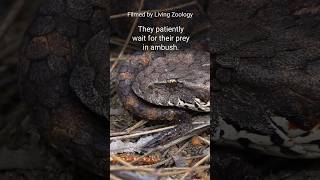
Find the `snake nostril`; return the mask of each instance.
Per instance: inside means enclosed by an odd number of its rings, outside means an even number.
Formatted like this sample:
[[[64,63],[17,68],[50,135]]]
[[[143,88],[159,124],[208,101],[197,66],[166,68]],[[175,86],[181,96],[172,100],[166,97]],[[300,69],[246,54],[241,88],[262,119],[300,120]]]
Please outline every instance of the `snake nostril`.
[[[148,89],[152,91],[154,90],[153,86],[148,86]]]

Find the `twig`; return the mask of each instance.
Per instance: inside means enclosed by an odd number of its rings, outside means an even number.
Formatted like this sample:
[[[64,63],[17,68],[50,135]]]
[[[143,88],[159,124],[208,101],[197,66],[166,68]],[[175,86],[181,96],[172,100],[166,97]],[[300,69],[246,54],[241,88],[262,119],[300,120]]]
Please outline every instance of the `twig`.
[[[151,130],[153,130],[159,128],[166,127],[162,125],[161,126],[159,125],[154,125],[156,126],[149,127],[145,127],[142,129],[138,131],[135,132],[140,132],[144,131],[145,132]],[[131,134],[125,131],[117,132],[119,131],[115,132],[114,131],[110,133],[110,137],[113,137],[122,135],[126,135]]]
[[[110,140],[118,140],[130,138],[137,137],[143,135],[151,134],[154,133],[163,131],[174,128],[176,126],[168,126],[170,127],[166,127],[152,130],[141,132],[136,133],[128,135],[121,136],[111,137]]]
[[[127,128],[125,131],[129,133],[130,133],[134,130],[142,126],[148,122],[144,120],[142,120],[136,123],[136,124],[131,127]]]
[[[127,167],[132,167],[134,166],[129,163],[123,160],[117,156],[115,155],[111,155],[111,158],[117,161],[118,162],[119,162]]]
[[[122,180],[122,179],[112,174],[110,174],[110,179],[113,180]]]
[[[207,145],[210,145],[210,141],[200,136],[198,136],[198,138],[205,142]]]
[[[128,167],[122,166],[111,166],[110,169],[110,171],[121,171],[125,170],[130,171],[139,171],[150,172],[154,172],[157,170],[153,168],[147,168],[139,166],[132,166]]]
[[[1,40],[3,36],[6,32],[11,23],[15,20],[16,16],[18,15],[21,10],[23,6],[25,1],[23,0],[17,0],[12,7],[10,11],[3,21],[2,25],[0,27],[0,38]]]
[[[201,164],[207,160],[207,156],[205,157],[192,167],[178,167],[162,168],[160,171],[183,171],[183,172],[190,171],[192,168],[192,170],[207,169],[211,167],[209,166],[200,166]],[[150,172],[154,173],[154,172],[158,171],[160,170],[158,170],[154,168],[148,168],[141,166],[132,166],[128,167],[124,166],[111,166],[110,169],[110,171],[126,171],[124,170],[131,171],[137,171]]]
[[[167,168],[162,168],[163,171],[178,170],[190,170],[190,167],[171,167]],[[209,166],[205,165],[207,166],[199,166],[196,168],[207,168],[211,166],[207,165]]]
[[[187,133],[187,135],[181,137],[164,145],[157,148],[155,148],[161,150],[166,149],[170,147],[183,141],[192,137],[196,134],[204,131],[210,126],[206,125],[203,125],[198,127],[197,127],[191,130]]]
[[[191,156],[183,158],[186,160],[192,160],[202,158],[208,154],[201,154],[203,155]]]
[[[175,172],[162,172],[157,175],[161,176],[170,176],[184,173],[190,169],[191,168],[179,168],[181,169],[175,168],[174,167],[170,169]],[[193,169],[194,170],[205,170],[210,169],[210,166],[208,165],[206,166],[200,166]]]
[[[168,163],[173,157],[174,156],[175,156],[179,154],[184,148],[186,148],[189,143],[188,141],[184,143],[178,150],[179,151],[177,151],[169,158],[167,159],[169,160]],[[168,165],[167,163],[166,165]]]
[[[188,173],[187,171],[181,179],[182,180],[186,178],[190,173],[191,171],[195,170],[195,168],[199,166],[206,161],[209,160],[210,156],[210,154],[209,154],[206,156],[195,164],[195,165],[188,170]]]

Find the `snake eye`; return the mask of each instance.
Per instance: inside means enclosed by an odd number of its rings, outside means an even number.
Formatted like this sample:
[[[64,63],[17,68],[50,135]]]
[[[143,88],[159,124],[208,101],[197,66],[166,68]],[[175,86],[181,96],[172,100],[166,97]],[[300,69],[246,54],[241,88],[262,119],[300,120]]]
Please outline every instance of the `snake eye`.
[[[177,82],[177,80],[175,79],[169,79],[168,78],[167,83],[172,84],[176,84]]]
[[[166,82],[172,87],[176,87],[178,82],[177,81],[176,79],[168,79]]]
[[[148,89],[152,91],[154,88],[153,86],[148,86]]]

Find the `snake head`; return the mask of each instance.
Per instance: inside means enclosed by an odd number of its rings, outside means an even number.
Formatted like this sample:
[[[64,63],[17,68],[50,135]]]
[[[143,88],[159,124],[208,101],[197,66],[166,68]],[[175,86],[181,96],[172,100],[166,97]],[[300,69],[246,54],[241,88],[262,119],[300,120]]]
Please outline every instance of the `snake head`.
[[[138,74],[132,85],[132,89],[136,95],[150,103],[162,106],[175,106],[181,108],[190,109],[195,111],[206,112],[210,112],[210,57],[209,53],[189,50],[191,51],[170,52],[163,56],[153,57],[151,64]]]

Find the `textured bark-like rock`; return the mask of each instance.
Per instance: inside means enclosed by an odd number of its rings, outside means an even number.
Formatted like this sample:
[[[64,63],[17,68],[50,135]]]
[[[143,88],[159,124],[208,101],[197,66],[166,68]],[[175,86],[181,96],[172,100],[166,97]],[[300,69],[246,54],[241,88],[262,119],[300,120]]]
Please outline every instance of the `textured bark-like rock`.
[[[319,63],[320,52],[319,13],[314,9],[320,5],[314,1],[303,2],[297,1],[283,1],[274,2],[266,1],[233,1],[229,2],[219,1],[212,1],[210,8],[210,18],[212,27],[210,34],[213,52],[216,56],[215,64],[214,77],[223,87],[221,93],[226,89],[231,89],[238,87],[252,94],[252,98],[256,99],[263,108],[265,112],[268,111],[287,118],[294,122],[300,128],[309,130],[313,128],[315,124],[319,123],[320,113],[319,105],[320,101]]]
[[[109,63],[107,59],[109,53],[108,44],[109,33],[108,20],[108,1],[86,0],[77,1],[71,0],[47,0],[40,8],[38,14],[26,34],[22,50],[19,66],[20,88],[22,96],[33,108],[33,114],[40,130],[47,141],[67,158],[78,163],[83,167],[102,176],[105,176],[107,154],[107,136],[106,132],[108,113],[108,83]],[[91,76],[81,79],[77,79],[77,77],[83,77],[84,72],[79,72],[78,69],[92,69]],[[97,94],[96,99],[100,104],[92,104],[91,99],[92,96],[91,91]],[[76,79],[74,82],[70,79]],[[100,116],[93,112],[100,114]]]
[[[210,47],[213,53],[212,87],[212,101],[217,109],[218,116],[238,130],[269,136],[274,145],[282,146],[285,141],[270,128],[273,123],[284,129],[291,129],[301,130],[306,132],[303,136],[308,136],[312,129],[318,131],[317,127],[320,122],[320,28],[320,5],[318,1],[297,1],[282,0],[278,1],[258,0],[245,1],[239,0],[226,1],[216,0],[209,2],[208,14],[211,23],[210,36]],[[238,143],[245,147],[252,141],[238,138]],[[284,154],[301,157],[287,149],[280,149]],[[274,116],[283,118],[284,125],[277,124]],[[281,168],[288,168],[303,161],[298,160]],[[319,138],[308,143],[319,145]],[[266,160],[262,156],[261,163]]]

